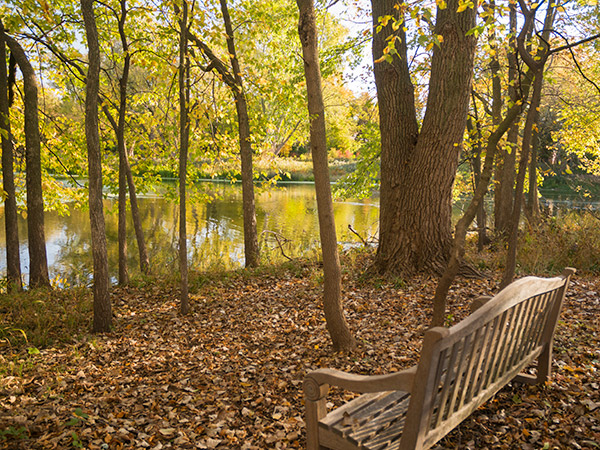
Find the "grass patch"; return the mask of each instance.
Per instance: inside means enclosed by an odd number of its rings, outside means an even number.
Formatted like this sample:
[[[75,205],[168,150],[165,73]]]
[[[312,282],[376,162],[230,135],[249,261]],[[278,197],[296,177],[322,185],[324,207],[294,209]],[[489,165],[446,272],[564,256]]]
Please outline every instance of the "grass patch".
[[[0,347],[35,348],[45,348],[59,343],[71,341],[75,337],[86,332],[91,328],[92,316],[92,294],[90,290],[83,288],[61,290],[48,290],[42,289],[13,294],[0,294]]]
[[[572,212],[558,217],[545,218],[537,227],[531,227],[525,222],[520,231],[518,246],[516,276],[523,276],[532,274],[550,276],[558,274],[566,267],[575,267],[579,274],[600,275],[600,215],[589,212]],[[505,265],[506,257],[506,246],[503,242],[496,240],[492,246],[481,252],[476,251],[476,234],[471,234],[467,244],[467,259],[478,269],[486,271],[502,271]]]
[[[535,228],[528,228],[520,239],[518,263],[520,272],[525,273],[559,273],[566,266],[576,267],[579,272],[584,273],[596,274],[600,273],[600,218],[591,213],[570,213],[558,218],[550,218]]]

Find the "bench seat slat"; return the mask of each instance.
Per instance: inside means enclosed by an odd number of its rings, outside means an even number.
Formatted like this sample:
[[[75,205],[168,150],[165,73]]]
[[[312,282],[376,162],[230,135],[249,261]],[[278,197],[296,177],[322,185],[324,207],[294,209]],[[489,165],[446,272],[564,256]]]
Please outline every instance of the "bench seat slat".
[[[375,450],[382,447],[387,448],[377,440],[367,445],[366,441],[374,437],[390,434],[390,438],[394,436],[400,438],[402,431],[403,421],[398,419],[406,414],[410,397],[408,393],[401,391],[391,391],[393,392],[374,393],[364,394],[339,408],[334,411],[319,422],[319,427],[325,432],[333,433],[345,439],[361,449]]]

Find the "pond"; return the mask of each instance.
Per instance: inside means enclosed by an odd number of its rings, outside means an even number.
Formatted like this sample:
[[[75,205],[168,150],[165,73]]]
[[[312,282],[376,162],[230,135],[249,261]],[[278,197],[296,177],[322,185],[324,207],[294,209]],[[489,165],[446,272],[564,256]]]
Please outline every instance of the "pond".
[[[189,201],[187,215],[188,257],[191,269],[203,271],[212,267],[235,268],[244,265],[241,185],[228,183],[209,183],[207,192],[216,199],[193,202]],[[287,183],[256,195],[256,213],[262,261],[282,262],[288,257],[306,255],[319,249],[317,208],[313,184]],[[55,285],[66,286],[89,284],[92,278],[91,242],[88,211],[72,209],[67,217],[53,212],[45,212],[45,228],[50,276]],[[177,271],[177,260],[179,208],[174,201],[162,196],[147,196],[139,198],[140,213],[151,265],[161,271]],[[365,238],[375,235],[378,227],[378,199],[368,199],[359,201],[335,201],[334,210],[339,242],[349,245],[359,245],[360,239],[348,229],[349,225]],[[116,199],[105,199],[105,213],[109,270],[112,281],[116,282],[118,271],[117,222]],[[128,253],[130,274],[138,271],[137,245],[132,224],[128,213]],[[21,217],[19,223],[20,249],[22,270],[26,280],[28,269],[27,230],[25,220]],[[6,276],[6,243],[4,226],[0,226],[0,275]],[[0,213],[3,218],[3,206]]]
[[[216,267],[227,268],[243,267],[244,261],[241,185],[237,184],[211,182],[202,184],[203,191],[216,199],[188,202],[187,226],[188,234],[188,257],[191,269],[201,271]],[[256,195],[256,213],[262,261],[280,262],[292,257],[312,255],[319,250],[318,218],[314,187],[311,183],[282,183],[276,188]],[[89,284],[92,279],[92,262],[88,212],[71,208],[69,216],[61,216],[55,212],[45,213],[45,228],[50,276],[56,286],[71,286]],[[140,212],[151,264],[158,272],[177,272],[178,222],[178,204],[166,195],[139,197]],[[379,204],[378,198],[356,201],[334,201],[334,210],[338,240],[345,247],[362,244],[360,239],[348,229],[350,225],[364,240],[376,236],[378,228]],[[547,213],[554,215],[566,210],[598,208],[598,201],[544,190],[541,202]],[[110,197],[105,202],[109,270],[112,281],[116,282],[118,264],[116,199]],[[129,269],[131,274],[138,272],[138,254],[133,227],[128,213],[128,247]],[[28,261],[26,223],[21,216],[19,225],[22,272],[27,281]],[[0,276],[6,276],[5,229],[0,226]],[[455,207],[454,216],[459,217],[461,208],[460,203]],[[3,204],[0,213],[3,219]]]

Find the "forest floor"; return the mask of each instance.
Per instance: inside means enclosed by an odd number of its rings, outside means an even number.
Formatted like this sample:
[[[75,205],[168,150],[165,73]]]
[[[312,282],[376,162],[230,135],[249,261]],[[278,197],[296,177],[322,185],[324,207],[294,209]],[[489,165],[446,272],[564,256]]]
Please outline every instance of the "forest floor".
[[[25,450],[81,448],[96,449],[239,449],[304,448],[305,430],[303,418],[302,379],[308,371],[325,366],[363,374],[385,373],[412,366],[418,357],[436,282],[432,279],[416,278],[408,282],[367,279],[360,276],[360,266],[346,271],[343,282],[347,319],[360,345],[350,354],[332,352],[322,312],[320,267],[300,261],[274,271],[237,272],[196,283],[192,296],[192,314],[183,318],[178,312],[178,294],[175,288],[158,285],[115,289],[112,294],[115,322],[112,333],[94,336],[85,334],[70,343],[42,349],[18,348],[5,342],[0,348],[0,448]],[[576,275],[568,294],[556,336],[552,379],[543,386],[508,385],[440,442],[436,449],[592,449],[600,447],[600,280]],[[460,280],[450,294],[448,322],[454,323],[466,315],[472,298],[496,291],[500,274],[493,273],[480,280]],[[351,394],[334,390],[330,397],[333,405],[349,398]]]

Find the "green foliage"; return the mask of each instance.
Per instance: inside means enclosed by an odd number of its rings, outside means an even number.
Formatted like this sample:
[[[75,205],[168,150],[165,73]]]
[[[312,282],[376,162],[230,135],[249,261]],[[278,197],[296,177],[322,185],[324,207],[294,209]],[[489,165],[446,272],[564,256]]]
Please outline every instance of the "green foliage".
[[[27,428],[23,426],[10,426],[5,429],[0,430],[0,439],[3,440],[9,440],[7,439],[16,440],[27,439],[29,435]]]
[[[359,144],[358,156],[355,170],[340,179],[333,189],[334,195],[339,198],[364,198],[372,195],[379,185],[380,157],[380,137],[378,124],[374,123],[369,123],[364,126],[361,134]]]

